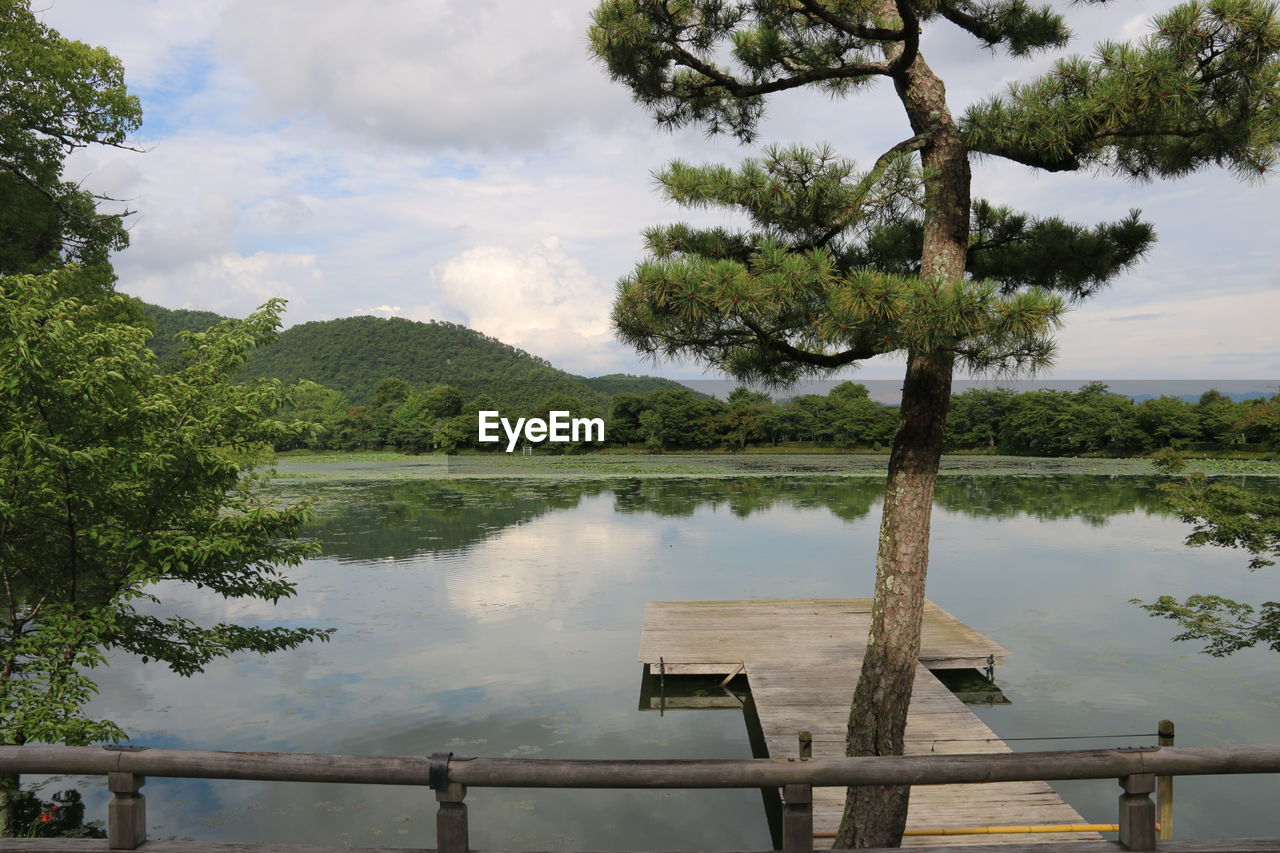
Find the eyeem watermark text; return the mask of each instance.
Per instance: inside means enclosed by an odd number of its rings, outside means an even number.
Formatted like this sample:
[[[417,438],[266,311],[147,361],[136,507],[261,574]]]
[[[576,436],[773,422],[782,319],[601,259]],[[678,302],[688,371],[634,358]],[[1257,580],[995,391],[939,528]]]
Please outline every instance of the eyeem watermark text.
[[[518,418],[513,425],[507,418],[501,418],[498,411],[479,411],[478,416],[478,441],[482,443],[494,443],[502,441],[496,430],[500,427],[506,436],[507,442],[506,452],[512,453],[522,438],[530,443],[553,442],[604,442],[604,420],[600,418],[571,418],[568,411],[553,410],[549,412],[549,421],[538,418]]]

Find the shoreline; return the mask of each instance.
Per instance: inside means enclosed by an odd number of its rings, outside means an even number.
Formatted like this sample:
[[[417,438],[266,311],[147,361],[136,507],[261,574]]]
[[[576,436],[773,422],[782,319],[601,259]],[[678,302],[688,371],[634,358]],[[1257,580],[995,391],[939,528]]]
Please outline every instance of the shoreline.
[[[391,451],[300,453],[295,451],[277,455],[275,481],[401,479],[609,479],[843,476],[880,477],[886,473],[888,453],[599,453],[573,455],[435,454],[410,455]],[[1158,472],[1149,458],[1033,457],[962,454],[944,454],[938,476],[1024,476],[1071,475],[1176,477]],[[1210,476],[1280,477],[1280,460],[1194,459],[1186,469],[1203,471]]]

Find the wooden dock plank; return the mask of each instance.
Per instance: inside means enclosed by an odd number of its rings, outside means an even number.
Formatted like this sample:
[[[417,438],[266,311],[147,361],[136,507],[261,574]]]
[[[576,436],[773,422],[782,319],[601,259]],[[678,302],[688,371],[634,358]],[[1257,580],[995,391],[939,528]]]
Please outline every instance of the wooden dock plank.
[[[798,646],[842,648],[850,639],[860,644],[865,637],[870,624],[871,599],[801,599],[728,601],[652,602],[647,606],[639,656],[640,661],[656,667],[661,657],[667,665],[698,665],[739,663],[743,655],[768,643],[783,621]],[[930,668],[966,668],[985,666],[989,655],[998,665],[1009,652],[999,644],[986,638],[932,602],[927,602],[921,641],[920,661]],[[721,670],[708,669],[707,675]]]
[[[797,756],[799,730],[812,732],[814,757],[843,756],[849,704],[859,672],[870,618],[871,599],[707,602],[653,602],[647,606],[639,657],[655,671],[660,663],[667,673],[726,674],[745,668],[764,739],[771,757]],[[930,673],[929,668],[985,666],[989,659],[999,662],[1009,652],[929,601],[922,633],[921,665],[917,669],[905,736],[908,754],[950,754],[1011,751],[1003,741]],[[908,817],[908,829],[1084,823],[1080,815],[1043,781],[978,785],[914,786]],[[845,795],[844,788],[819,788],[814,791],[814,832],[833,832],[839,823]],[[974,843],[973,836],[911,837],[904,839],[904,846],[958,846]],[[1035,834],[1037,843],[1076,842],[1101,839],[1096,833]],[[984,835],[984,843],[1006,845],[1027,844],[1027,835]]]

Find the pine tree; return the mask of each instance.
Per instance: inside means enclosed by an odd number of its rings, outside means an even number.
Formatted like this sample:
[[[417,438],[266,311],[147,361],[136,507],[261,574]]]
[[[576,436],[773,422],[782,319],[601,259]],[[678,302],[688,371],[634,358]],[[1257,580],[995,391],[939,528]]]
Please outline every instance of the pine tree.
[[[769,94],[813,86],[833,96],[846,96],[884,77],[892,82],[913,132],[861,176],[823,152],[776,151],[737,172],[673,164],[661,177],[668,196],[685,203],[746,209],[758,230],[749,234],[675,227],[648,233],[651,258],[621,283],[614,321],[623,336],[648,353],[691,355],[743,377],[783,380],[848,365],[885,351],[904,351],[907,359],[899,426],[892,446],[881,530],[871,633],[851,709],[848,755],[900,755],[919,643],[932,501],[953,372],[960,364],[1035,364],[1050,355],[1047,336],[1065,299],[1086,297],[1138,258],[1151,242],[1151,230],[1135,216],[1093,229],[1020,214],[971,197],[971,157],[996,156],[1047,171],[1091,170],[1144,180],[1180,176],[1214,164],[1254,178],[1274,166],[1280,134],[1280,30],[1273,5],[1259,0],[1192,0],[1157,18],[1152,34],[1135,43],[1103,43],[1091,58],[1071,57],[954,117],[943,84],[919,48],[922,26],[951,24],[971,33],[983,47],[1021,56],[1066,45],[1071,35],[1062,14],[1018,0],[605,0],[595,10],[589,35],[592,51],[662,126],[698,125],[751,142]],[[898,845],[905,822],[908,789],[851,788],[835,847]],[[909,196],[913,179],[924,188],[905,212],[893,199]],[[912,152],[919,158],[914,178],[899,155]]]

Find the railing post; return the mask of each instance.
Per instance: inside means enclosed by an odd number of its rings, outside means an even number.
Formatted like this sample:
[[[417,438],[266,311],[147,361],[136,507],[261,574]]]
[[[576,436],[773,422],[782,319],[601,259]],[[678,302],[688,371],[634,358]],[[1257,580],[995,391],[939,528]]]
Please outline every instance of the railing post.
[[[1159,776],[1157,780],[1156,800],[1157,808],[1158,837],[1162,840],[1168,840],[1173,838],[1173,776]],[[1160,720],[1158,728],[1158,746],[1174,746],[1175,734],[1175,727],[1173,722],[1169,720]]]
[[[807,784],[788,784],[783,787],[783,853],[813,853],[813,843],[812,786]]]
[[[127,772],[108,772],[108,788],[114,795],[108,806],[108,846],[112,849],[135,850],[146,840],[145,797],[138,791],[145,782],[145,777]]]
[[[439,805],[437,816],[437,853],[469,853],[469,840],[467,810],[465,802],[466,788],[461,783],[451,782],[446,786],[436,790],[436,798]]]
[[[1156,836],[1155,827],[1155,806],[1149,795],[1155,790],[1155,776],[1149,773],[1137,773],[1123,777],[1119,780],[1124,792],[1119,797],[1119,843],[1129,851],[1150,851],[1155,849]]]

